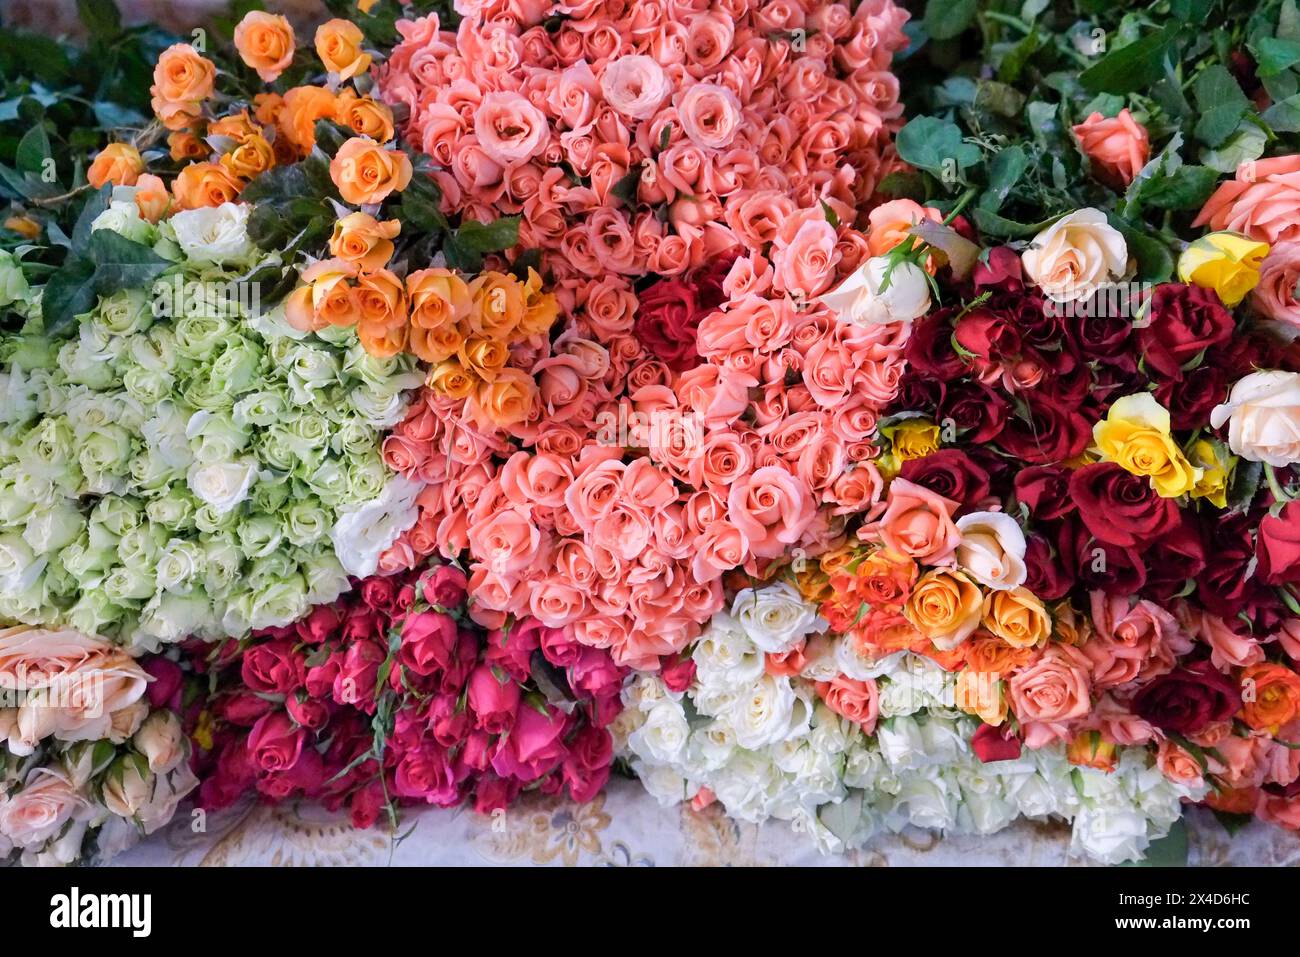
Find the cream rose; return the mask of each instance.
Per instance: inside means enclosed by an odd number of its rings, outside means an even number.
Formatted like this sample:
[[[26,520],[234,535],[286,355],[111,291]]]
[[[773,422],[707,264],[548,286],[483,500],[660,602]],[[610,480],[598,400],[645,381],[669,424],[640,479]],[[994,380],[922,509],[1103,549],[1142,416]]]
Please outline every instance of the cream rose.
[[[1123,235],[1108,224],[1104,213],[1094,208],[1084,208],[1063,217],[1037,235],[1021,256],[1027,276],[1050,298],[1060,303],[1089,298],[1101,285],[1121,279],[1127,270],[1128,253]]]
[[[888,285],[881,290],[890,261],[886,255],[869,259],[838,287],[817,299],[832,310],[840,320],[858,325],[873,325],[910,321],[924,315],[930,308],[930,289],[928,277],[921,268],[908,261],[897,262],[889,272]]]
[[[1229,426],[1229,446],[1234,453],[1252,461],[1262,462],[1275,467],[1283,467],[1300,461],[1300,374],[1282,371],[1258,371],[1245,376],[1234,385],[1227,402],[1212,409],[1210,420],[1213,427],[1220,428],[1226,420]]]
[[[958,565],[980,584],[996,590],[1011,590],[1023,584],[1027,576],[1025,561],[1026,541],[1022,530],[1013,517],[1004,512],[971,512],[955,521],[962,538],[955,552]]]
[[[249,238],[247,228],[251,207],[245,204],[227,202],[215,207],[209,206],[178,212],[168,221],[176,236],[177,242],[190,260],[198,262],[223,263],[247,259],[254,248]]]

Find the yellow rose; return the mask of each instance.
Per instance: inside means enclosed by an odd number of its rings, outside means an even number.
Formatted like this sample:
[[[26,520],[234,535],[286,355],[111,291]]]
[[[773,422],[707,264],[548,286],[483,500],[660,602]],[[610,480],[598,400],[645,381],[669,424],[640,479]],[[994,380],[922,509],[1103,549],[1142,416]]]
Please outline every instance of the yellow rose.
[[[1228,453],[1220,443],[1207,439],[1199,439],[1190,447],[1189,456],[1192,465],[1202,470],[1202,476],[1190,493],[1193,499],[1203,498],[1219,508],[1227,508],[1227,492],[1236,463],[1236,458]]]
[[[982,611],[984,628],[1014,648],[1027,648],[1044,644],[1048,639],[1052,630],[1051,618],[1041,601],[1026,588],[1019,587],[1011,590],[990,592],[984,599]]]
[[[908,598],[904,611],[906,618],[941,650],[950,650],[958,646],[978,627],[981,615],[982,597],[978,586],[962,572],[934,570],[922,576]]]
[[[1181,281],[1215,291],[1226,306],[1234,307],[1259,283],[1261,266],[1270,249],[1269,245],[1232,232],[1214,232],[1194,241],[1181,255],[1178,262],[1178,274]]]
[[[891,438],[893,453],[900,463],[913,459],[921,458],[937,450],[940,444],[940,430],[937,424],[926,418],[910,418],[902,421],[884,430],[887,436]]]
[[[1176,497],[1190,492],[1202,478],[1202,470],[1191,465],[1171,436],[1169,414],[1149,392],[1121,397],[1111,407],[1106,418],[1094,426],[1094,442],[1102,460],[1114,462],[1133,474],[1147,476],[1156,492],[1163,497]]]

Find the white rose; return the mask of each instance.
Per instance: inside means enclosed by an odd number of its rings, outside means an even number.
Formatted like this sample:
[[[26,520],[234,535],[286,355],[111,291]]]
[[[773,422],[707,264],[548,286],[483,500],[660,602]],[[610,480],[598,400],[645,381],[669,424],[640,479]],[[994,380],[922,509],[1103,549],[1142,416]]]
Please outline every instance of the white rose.
[[[1101,285],[1121,279],[1127,269],[1128,254],[1124,236],[1108,224],[1104,213],[1094,208],[1084,208],[1063,217],[1037,235],[1021,256],[1026,274],[1051,299],[1058,302],[1066,302],[1089,298]]]
[[[839,671],[854,680],[870,680],[888,674],[896,668],[903,653],[898,652],[876,659],[871,659],[861,655],[855,642],[848,637],[842,637],[835,644],[834,659]]]
[[[990,834],[1005,828],[1014,821],[1017,815],[1017,806],[1004,797],[998,780],[979,771],[971,771],[958,776],[961,787],[961,802],[959,808],[959,817],[966,828],[980,834]]]
[[[255,250],[246,230],[251,207],[245,204],[228,202],[216,207],[202,207],[176,213],[169,221],[178,243],[188,259],[197,262],[222,263],[246,260]]]
[[[924,761],[926,745],[920,724],[914,719],[907,717],[902,717],[879,724],[876,730],[877,738],[881,753],[889,767],[896,771],[919,766]]]
[[[1234,385],[1226,403],[1217,406],[1211,411],[1210,421],[1213,427],[1220,428],[1226,420],[1229,424],[1229,446],[1234,453],[1247,459],[1280,468],[1300,461],[1300,374],[1283,371],[1258,371],[1245,376]]]
[[[734,730],[723,722],[713,721],[707,726],[693,731],[689,742],[687,762],[692,769],[707,772],[716,771],[727,764],[737,747]]]
[[[881,290],[890,261],[886,255],[870,258],[836,289],[819,297],[819,301],[828,306],[840,320],[858,325],[871,325],[910,321],[923,315],[930,309],[930,289],[928,277],[920,267],[908,261],[897,262],[889,272],[888,285]]]
[[[138,207],[134,202],[126,202],[115,200],[91,222],[91,232],[103,229],[107,229],[135,242],[146,244],[152,244],[155,228],[147,221],[141,218]]]
[[[344,570],[357,577],[367,577],[375,573],[379,558],[402,534],[413,526],[418,516],[415,500],[425,484],[396,474],[388,481],[378,497],[362,504],[343,506],[338,511],[338,519],[330,534],[337,557]]]
[[[779,742],[799,732],[798,721],[801,711],[805,729],[810,718],[810,711],[806,703],[799,698],[788,679],[765,674],[738,697],[725,716],[735,731],[737,743],[744,749],[754,750]]]
[[[229,462],[204,464],[194,463],[187,472],[187,485],[196,498],[211,506],[220,514],[228,513],[246,499],[252,486],[259,476],[256,464],[250,459]]]
[[[987,511],[968,513],[955,522],[963,537],[956,550],[956,559],[960,567],[979,583],[996,590],[1010,590],[1023,584],[1027,576],[1025,561],[1026,541],[1022,530],[1013,517],[1005,513]]]
[[[1101,805],[1081,809],[1074,819],[1070,850],[1102,863],[1112,865],[1140,859],[1149,843],[1146,818],[1131,806],[1116,806]]]
[[[670,766],[649,764],[640,760],[631,761],[632,768],[643,788],[663,806],[673,806],[687,799],[687,784],[685,778]]]
[[[807,603],[793,586],[783,581],[760,589],[743,589],[735,595],[730,613],[758,648],[765,653],[781,654],[791,650],[810,633],[826,626],[818,617],[815,607]]]
[[[160,710],[152,713],[147,717],[133,737],[133,744],[145,757],[151,770],[158,774],[169,771],[184,759],[186,738],[178,717],[173,712]]]
[[[885,771],[883,758],[879,750],[870,747],[863,741],[854,744],[847,753],[843,775],[845,785],[855,788],[873,789],[876,781]]]
[[[748,686],[764,672],[765,658],[734,619],[724,613],[715,614],[695,646],[692,657],[697,669],[696,680],[701,687],[720,689]]]
[[[661,764],[676,764],[682,761],[691,732],[683,708],[679,703],[666,698],[650,711],[641,727],[628,738],[628,745],[637,754]]]
[[[903,780],[897,799],[896,812],[905,812],[907,822],[915,826],[938,830],[952,827],[956,820],[958,796],[938,774],[932,777],[911,774]]]

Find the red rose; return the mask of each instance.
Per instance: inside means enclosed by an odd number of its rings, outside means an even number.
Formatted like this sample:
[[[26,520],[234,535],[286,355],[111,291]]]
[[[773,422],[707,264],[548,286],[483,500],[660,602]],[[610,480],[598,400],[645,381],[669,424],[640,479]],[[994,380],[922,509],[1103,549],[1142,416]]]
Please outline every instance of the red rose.
[[[1157,400],[1170,411],[1171,427],[1176,430],[1191,430],[1205,425],[1213,408],[1227,399],[1229,386],[1228,379],[1224,369],[1216,365],[1204,364],[1186,372],[1180,380],[1166,380],[1159,384],[1154,394]]]
[[[232,724],[243,727],[251,726],[276,707],[273,702],[250,691],[242,689],[233,694],[220,698],[213,709],[219,718]]]
[[[1143,588],[1143,596],[1165,606],[1185,589],[1188,581],[1201,574],[1206,564],[1205,547],[1199,523],[1191,516],[1184,512],[1178,525],[1149,544],[1143,554],[1148,571],[1146,583]]]
[[[1085,526],[1100,541],[1125,547],[1143,546],[1155,538],[1170,531],[1179,524],[1180,513],[1175,500],[1159,496],[1145,477],[1134,475],[1115,463],[1102,462],[1085,466],[1073,472],[1069,482],[1069,490]]]
[[[457,639],[458,628],[454,619],[440,612],[426,611],[407,617],[401,628],[401,644],[397,659],[403,666],[418,675],[427,676],[450,668]]]
[[[613,741],[609,732],[586,724],[574,737],[562,766],[563,779],[569,790],[572,800],[581,803],[591,801],[607,782],[613,757]]]
[[[277,640],[253,646],[246,651],[241,662],[241,675],[247,687],[256,692],[286,694],[302,684],[305,677],[305,661],[288,640]]]
[[[962,350],[984,359],[1013,359],[1022,352],[1022,341],[1018,330],[1004,317],[985,307],[978,307],[959,319],[952,335]]]
[[[1049,464],[1062,462],[1079,455],[1088,447],[1092,437],[1092,427],[1088,420],[1077,411],[1058,403],[1035,398],[1035,393],[1030,393],[1026,401],[1025,417],[1018,415],[1010,417],[998,437],[998,443],[1005,451],[1032,464]]]
[[[1290,501],[1275,515],[1269,513],[1260,520],[1254,553],[1258,559],[1257,574],[1262,581],[1271,585],[1276,585],[1300,582],[1300,502]]]
[[[285,709],[295,722],[313,731],[317,731],[324,727],[328,720],[330,712],[329,707],[324,701],[306,696],[290,695],[285,700]]]
[[[973,283],[976,291],[982,292],[986,290],[1017,293],[1024,289],[1024,283],[1020,255],[1012,247],[1000,246],[990,249],[985,260],[976,264],[972,274]]]
[[[1183,735],[1195,734],[1211,724],[1227,720],[1242,706],[1240,688],[1233,680],[1217,671],[1207,659],[1180,667],[1156,679],[1140,690],[1133,700],[1134,713],[1164,732]]]
[[[686,371],[699,363],[700,359],[696,345],[698,325],[706,313],[701,311],[694,288],[678,280],[661,280],[640,294],[634,331],[637,340],[653,355],[675,371]]]
[[[1011,731],[1010,727],[1006,725],[999,727],[986,724],[982,724],[973,735],[971,741],[972,749],[981,762],[986,763],[1005,760],[1013,760],[1019,758],[1021,753],[1021,742]]]
[[[557,708],[536,707],[527,702],[521,704],[516,715],[515,723],[509,735],[499,739],[492,761],[493,770],[502,778],[514,778],[525,783],[537,780],[559,766],[567,754],[564,738],[568,717]]]
[[[968,364],[952,345],[952,321],[959,311],[953,307],[947,307],[915,320],[905,350],[909,371],[912,376],[939,382],[950,382],[966,375],[969,370]]]
[[[694,681],[696,672],[696,666],[693,658],[688,655],[666,656],[661,659],[660,677],[670,692],[677,693],[684,693]]]
[[[1235,324],[1233,316],[1213,291],[1179,283],[1166,283],[1157,286],[1151,296],[1147,324],[1140,329],[1138,337],[1140,349],[1147,367],[1165,378],[1182,379],[1181,367],[1203,350],[1226,343],[1233,335]]]
[[[1048,601],[1060,599],[1073,587],[1074,578],[1066,571],[1058,557],[1053,553],[1051,544],[1044,536],[1036,532],[1030,532],[1026,538],[1025,562],[1028,572],[1025,585],[1034,595]]]
[[[1282,608],[1281,601],[1259,572],[1252,532],[1256,518],[1243,512],[1225,514],[1217,521],[1206,524],[1205,568],[1196,578],[1198,599],[1208,610],[1227,621],[1233,621],[1243,613],[1253,620],[1259,630],[1268,632],[1280,621]]]
[[[298,639],[306,643],[318,644],[336,633],[343,619],[343,613],[336,604],[316,606],[308,616],[297,623],[296,628]]]
[[[522,789],[522,785],[519,781],[503,779],[492,774],[485,774],[475,785],[475,812],[486,815],[508,807]]]
[[[351,821],[353,828],[363,829],[373,826],[378,820],[385,807],[385,796],[382,782],[377,779],[368,783],[353,794],[349,806]]]
[[[1006,428],[1008,417],[1008,401],[1004,395],[980,383],[960,378],[944,387],[941,400],[938,404],[938,419],[950,419],[965,440],[976,444],[988,442],[999,436]]]
[[[1111,595],[1130,595],[1140,590],[1146,582],[1145,564],[1135,549],[1098,541],[1080,520],[1073,517],[1063,522],[1058,533],[1057,546],[1067,575],[1090,589],[1099,589]]]
[[[143,669],[153,678],[147,688],[147,695],[150,705],[155,708],[165,708],[175,711],[180,711],[183,675],[180,666],[169,659],[160,655],[150,657],[142,662]]]
[[[476,727],[490,734],[503,734],[509,731],[514,722],[521,698],[520,686],[507,675],[485,664],[481,664],[471,673],[468,683],[468,705],[473,714]]]
[[[1075,505],[1069,493],[1071,471],[1063,467],[1053,466],[1030,466],[1017,472],[1014,479],[1014,488],[1017,501],[1027,506],[1034,520],[1041,522],[1059,519],[1074,511]]]
[[[306,729],[295,726],[287,714],[277,711],[263,716],[253,725],[248,737],[248,748],[251,753],[253,762],[262,772],[271,773],[286,771],[295,765],[302,753],[306,737]]]
[[[960,503],[966,508],[975,508],[980,502],[988,497],[990,492],[988,472],[961,450],[953,448],[945,448],[905,462],[900,471],[900,477],[926,488],[941,496]]]

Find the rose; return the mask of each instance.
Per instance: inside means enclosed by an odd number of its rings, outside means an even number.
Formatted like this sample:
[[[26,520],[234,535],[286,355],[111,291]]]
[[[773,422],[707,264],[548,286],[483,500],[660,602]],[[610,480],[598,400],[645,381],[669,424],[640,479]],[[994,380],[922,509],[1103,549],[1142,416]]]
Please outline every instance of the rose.
[[[186,737],[178,716],[173,712],[160,710],[150,714],[133,736],[132,744],[145,758],[150,769],[157,774],[166,773],[178,765],[187,756]]]
[[[184,167],[173,182],[172,188],[177,208],[181,210],[217,206],[234,201],[243,188],[243,181],[228,171],[223,165],[209,162],[190,163]]]
[[[1146,129],[1134,120],[1128,108],[1124,108],[1114,117],[1104,117],[1100,112],[1093,112],[1081,123],[1071,128],[1082,153],[1090,159],[1096,177],[1119,190],[1125,189],[1146,163],[1150,152],[1149,139]]]
[[[1071,850],[1081,851],[1089,857],[1104,864],[1117,864],[1141,858],[1142,853],[1149,843],[1146,816],[1140,811],[1131,807],[1109,806],[1085,806],[1074,816],[1071,840]]]
[[[330,536],[340,565],[349,573],[358,577],[368,577],[375,573],[380,555],[396,541],[400,535],[414,524],[418,515],[415,499],[425,484],[396,474],[390,478],[377,498],[359,505],[344,505],[337,510],[338,517]]]
[[[296,653],[291,642],[287,640],[275,640],[253,646],[244,653],[241,663],[241,675],[246,686],[254,692],[265,693],[287,694],[301,685],[305,679],[305,660],[300,654]]]
[[[498,677],[497,669],[487,664],[480,664],[471,672],[467,686],[468,704],[477,728],[494,735],[508,733],[513,725],[522,697],[519,685],[507,675],[502,674]]]
[[[36,767],[28,773],[22,788],[0,803],[0,833],[18,847],[38,848],[57,835],[68,823],[89,810],[89,803],[71,784],[65,773],[50,767]]]
[[[1068,646],[1055,644],[1046,648],[1037,659],[1024,667],[1011,677],[1008,683],[1009,704],[1021,724],[1040,721],[1049,722],[1065,721],[1085,715],[1090,709],[1090,668],[1087,658],[1078,650]]]
[[[1300,326],[1300,301],[1296,296],[1297,285],[1300,281],[1300,242],[1291,241],[1274,245],[1260,267],[1259,283],[1251,293],[1251,304],[1258,312],[1271,319],[1286,326]]]
[[[1283,665],[1265,662],[1246,666],[1241,675],[1241,685],[1243,689],[1250,689],[1251,694],[1243,694],[1243,704],[1241,715],[1246,724],[1255,730],[1270,729],[1275,735],[1279,727],[1291,723],[1300,711],[1300,675]]]
[[[971,749],[982,763],[1019,759],[1021,753],[1021,740],[1013,734],[1009,726],[998,727],[982,723],[971,738]]]
[[[133,186],[145,168],[145,164],[139,152],[134,146],[124,143],[111,143],[98,154],[88,169],[86,174],[89,185],[97,190],[110,182],[116,186]]]
[[[877,524],[882,542],[892,550],[926,564],[939,564],[952,555],[960,541],[960,533],[952,519],[957,503],[938,495],[925,488],[901,478],[893,481],[889,486],[887,507]]]
[[[1011,590],[991,592],[985,596],[982,611],[982,623],[987,630],[1015,648],[1028,648],[1044,644],[1051,635],[1052,625],[1050,617],[1040,600],[1026,588],[1020,587]]]
[[[480,146],[489,157],[507,168],[522,164],[543,151],[548,143],[549,128],[544,114],[520,94],[508,91],[493,91],[484,95],[474,112],[474,130]]]
[[[1213,291],[1225,306],[1234,307],[1259,283],[1262,264],[1269,251],[1269,245],[1229,232],[1216,232],[1204,236],[1190,244],[1178,258],[1178,276],[1184,282],[1205,291]]]
[[[840,675],[828,682],[819,683],[816,690],[831,710],[861,727],[864,734],[870,735],[874,732],[879,708],[878,688],[874,679],[856,680]]]
[[[727,501],[727,517],[748,538],[751,552],[758,557],[777,557],[789,546],[798,541],[815,517],[815,510],[810,491],[803,481],[780,466],[773,465],[760,468],[734,483],[729,490]]]
[[[714,83],[701,82],[692,85],[675,99],[676,110],[684,133],[696,145],[706,149],[722,149],[728,146],[738,133],[743,115],[739,99],[731,89]]]
[[[201,56],[188,44],[173,44],[161,54],[153,73],[151,108],[169,130],[180,130],[190,125],[199,118],[201,102],[212,95],[215,79],[215,65]]]
[[[1146,365],[1164,377],[1177,380],[1183,377],[1182,367],[1204,350],[1224,345],[1233,337],[1235,326],[1233,315],[1213,293],[1207,290],[1178,283],[1165,283],[1156,286],[1150,297],[1147,315],[1150,321],[1139,330],[1138,340]]]
[[[1217,429],[1228,423],[1228,445],[1234,453],[1252,461],[1262,462],[1275,467],[1283,467],[1300,461],[1300,374],[1282,371],[1257,371],[1245,376],[1234,385],[1226,403],[1216,406],[1210,416],[1211,425]]]
[[[137,206],[133,203],[111,202],[108,207],[91,222],[91,231],[108,230],[135,242],[147,245],[152,244],[158,233],[149,222],[141,217]]]
[[[256,250],[248,236],[247,227],[251,206],[247,204],[226,202],[218,206],[206,206],[176,213],[168,221],[182,250],[190,260],[195,262],[223,264],[247,260]]]
[[[1300,218],[1296,216],[1297,196],[1294,174],[1300,170],[1300,155],[1286,155],[1239,164],[1234,179],[1220,184],[1205,204],[1192,224],[1193,228],[1208,225],[1215,230],[1229,230],[1262,242],[1275,243],[1300,239]]]
[[[563,736],[567,723],[566,716],[558,710],[539,705],[537,709],[528,703],[519,708],[511,734],[499,740],[492,757],[492,769],[503,778],[514,778],[525,783],[536,780],[549,773],[563,761],[568,752]]]
[[[1159,496],[1148,482],[1113,463],[1103,462],[1085,466],[1070,474],[1069,494],[1088,530],[1101,541],[1126,547],[1143,546],[1170,532],[1180,523],[1180,513],[1175,500]]]
[[[356,205],[380,204],[391,192],[404,190],[412,178],[413,170],[409,157],[400,150],[386,150],[368,137],[353,137],[344,142],[329,164],[330,175],[344,201]]]
[[[1133,474],[1148,477],[1153,488],[1162,497],[1173,498],[1190,492],[1201,478],[1202,470],[1192,466],[1170,434],[1171,427],[1169,414],[1150,393],[1143,392],[1118,398],[1110,407],[1106,419],[1095,424],[1093,431],[1094,441],[1102,458],[1107,461],[1115,462]]]
[[[869,259],[832,292],[821,295],[817,300],[827,306],[839,320],[857,325],[875,325],[896,322],[909,322],[926,314],[930,306],[929,279],[920,267],[905,260],[893,264],[889,257],[879,256]]]
[[[423,593],[426,601],[432,605],[447,609],[459,607],[463,602],[466,595],[467,579],[463,571],[451,565],[438,565],[423,582]]]
[[[1258,562],[1256,573],[1260,580],[1271,585],[1281,585],[1300,582],[1300,501],[1289,501],[1275,514],[1271,511],[1260,519],[1256,540],[1255,552]]]
[[[998,512],[971,512],[958,519],[955,524],[961,535],[961,541],[956,548],[955,557],[958,565],[979,583],[996,590],[1006,590],[1016,588],[1023,584],[1028,574],[1024,561],[1026,546],[1024,534],[1017,522],[1009,514]]]
[[[1230,678],[1216,670],[1207,658],[1180,667],[1154,680],[1141,688],[1133,700],[1133,712],[1152,725],[1168,733],[1193,736],[1210,725],[1230,719],[1241,706],[1241,691]]]
[[[1061,218],[1036,236],[1022,255],[1022,262],[1026,275],[1050,298],[1058,302],[1067,302],[1089,298],[1102,284],[1120,279],[1127,269],[1128,253],[1123,236],[1107,223],[1105,214],[1094,208],[1084,208]]]
[[[400,662],[416,674],[426,676],[450,669],[458,637],[458,630],[454,619],[445,614],[429,611],[408,617],[403,624],[401,634],[401,645],[398,656]]]
[[[0,252],[0,306],[5,306],[24,299],[28,292],[28,285],[19,260],[8,251]]]
[[[197,499],[213,507],[219,515],[228,514],[247,498],[252,487],[258,478],[258,467],[252,459],[206,464],[196,463],[188,470],[186,478],[188,487]]]
[[[372,60],[371,54],[362,52],[361,45],[364,40],[364,34],[356,24],[344,19],[332,19],[318,26],[315,34],[314,43],[317,54],[328,72],[337,75],[341,82],[366,72]]]
[[[809,716],[806,702],[797,695],[789,679],[763,674],[726,709],[725,719],[734,730],[738,746],[751,750],[757,750],[786,740],[799,732],[801,723],[806,728]]]
[[[912,590],[905,605],[905,615],[918,631],[942,650],[951,650],[967,639],[980,623],[982,596],[978,587],[968,578],[959,572],[932,570],[923,575]]]
[[[684,371],[696,365],[700,360],[696,343],[697,332],[703,313],[697,302],[694,290],[690,285],[679,280],[660,280],[640,294],[634,326],[634,335],[657,358],[676,371]]]
[[[903,464],[898,475],[903,479],[926,488],[940,496],[959,503],[966,508],[975,507],[990,495],[989,473],[959,448],[943,448],[919,458],[910,459]]]
[[[661,764],[676,764],[684,758],[690,734],[690,728],[681,704],[667,697],[650,709],[643,723],[628,737],[628,747],[635,753]]]
[[[654,115],[663,101],[671,92],[672,86],[663,69],[655,59],[648,56],[634,55],[620,57],[607,63],[600,77],[600,87],[605,99],[614,110],[633,119],[646,120]]]
[[[570,743],[570,750],[563,763],[563,777],[573,801],[580,803],[591,801],[603,788],[608,779],[614,755],[613,737],[604,729],[585,724]]]
[[[263,82],[271,83],[288,67],[293,58],[295,46],[293,29],[286,17],[258,11],[251,11],[245,15],[236,27],[234,33],[234,43],[243,62],[256,71]]]
[[[790,583],[778,582],[758,590],[748,588],[738,591],[733,600],[731,614],[757,648],[766,653],[779,654],[787,652],[818,628],[819,621],[815,608],[804,602],[798,591]]]

